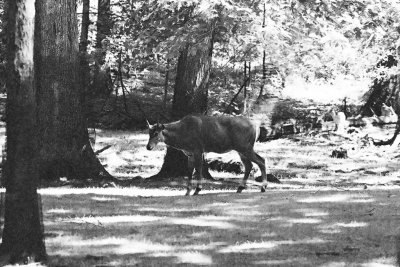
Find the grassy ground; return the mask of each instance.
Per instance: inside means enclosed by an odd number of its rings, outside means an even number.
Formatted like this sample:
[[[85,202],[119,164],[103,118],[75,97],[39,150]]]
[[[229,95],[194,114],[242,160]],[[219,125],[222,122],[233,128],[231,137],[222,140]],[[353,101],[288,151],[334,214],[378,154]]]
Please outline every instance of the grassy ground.
[[[395,266],[395,238],[399,233],[400,209],[400,193],[398,189],[388,190],[376,189],[358,190],[269,190],[264,194],[253,191],[237,195],[232,190],[208,191],[197,197],[183,197],[180,191],[168,190],[146,190],[133,187],[113,190],[102,189],[42,190],[47,250],[50,256],[50,266],[191,266],[198,265],[233,266]],[[165,196],[165,191],[169,191],[170,196]]]
[[[393,128],[368,128],[352,135],[341,136],[325,133],[314,136],[301,136],[256,144],[256,150],[267,159],[268,171],[279,177],[283,184],[270,184],[266,193],[260,193],[257,185],[252,178],[248,188],[241,194],[234,193],[242,175],[212,172],[216,181],[206,183],[200,196],[185,198],[185,183],[183,179],[169,179],[157,182],[143,179],[157,173],[162,163],[165,147],[161,145],[154,151],[146,151],[147,134],[142,131],[98,131],[95,150],[111,144],[111,148],[100,154],[100,158],[110,172],[118,178],[130,181],[131,186],[123,188],[47,188],[41,189],[46,240],[50,266],[194,266],[199,265],[222,266],[396,266],[396,241],[400,233],[400,198],[398,149],[371,146],[366,135],[381,138],[389,137]],[[339,147],[348,149],[349,159],[330,158],[332,150]],[[240,160],[233,152],[221,156],[225,159]],[[210,158],[219,156],[211,153]],[[260,174],[255,170],[254,177]]]

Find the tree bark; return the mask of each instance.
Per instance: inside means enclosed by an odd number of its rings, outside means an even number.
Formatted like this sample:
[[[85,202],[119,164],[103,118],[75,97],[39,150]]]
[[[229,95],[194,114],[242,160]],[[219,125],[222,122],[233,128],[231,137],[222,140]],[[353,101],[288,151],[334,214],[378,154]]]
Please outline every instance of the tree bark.
[[[87,53],[88,41],[88,36],[90,21],[90,0],[82,0],[83,5],[82,10],[82,14],[81,33],[80,38],[79,51],[82,53]]]
[[[262,66],[262,80],[260,88],[259,96],[258,96],[257,100],[259,100],[262,98],[264,89],[266,82],[266,52],[264,47],[263,51]],[[266,24],[266,6],[264,1],[263,8],[263,19],[262,28],[265,28]]]
[[[177,120],[189,114],[204,114],[207,112],[208,96],[208,83],[210,72],[214,38],[214,34],[211,30],[209,38],[206,38],[205,44],[194,46],[187,44],[181,52],[178,61],[176,78],[174,90],[172,113],[174,119]],[[187,175],[187,157],[180,151],[168,147],[161,170],[155,177],[160,177],[183,176]]]
[[[107,96],[111,91],[110,85],[108,81],[111,79],[110,75],[109,67],[105,64],[105,60],[106,52],[104,41],[106,37],[110,35],[112,26],[111,15],[110,0],[98,0],[98,12],[96,28],[97,28],[96,40],[94,58],[95,62],[93,72],[93,80],[90,92],[94,95],[100,95]]]
[[[63,0],[57,1],[43,0],[37,2],[37,34],[35,35],[37,46],[35,51],[36,71],[36,82],[38,89],[37,95],[38,103],[38,119],[40,142],[40,157],[41,177],[48,180],[54,180],[60,177],[66,177],[72,179],[92,179],[111,178],[95,155],[90,144],[84,116],[83,117],[82,98],[83,93],[79,69],[78,32],[76,16],[75,0]]]
[[[88,37],[90,21],[90,0],[83,0],[81,30],[79,46],[80,57],[81,79],[81,84],[83,92],[82,97],[83,98],[82,102],[85,109],[84,113],[86,118],[90,119],[89,117],[91,113],[92,109],[92,105],[91,101],[87,101],[87,96],[89,92],[90,78],[90,69],[88,61],[88,43],[89,45]]]
[[[170,59],[167,59],[166,64],[165,76],[164,89],[163,106],[164,109],[166,109],[167,103],[168,90],[169,82],[169,77],[170,69],[169,71],[170,65]]]
[[[106,37],[110,35],[111,31],[111,19],[110,14],[111,16],[110,0],[98,0],[98,10],[97,27],[96,44],[96,48],[103,48],[102,43],[102,42]]]
[[[4,184],[6,188],[5,199],[5,221],[0,250],[0,263],[2,267],[8,263],[28,263],[34,261],[46,261],[46,253],[40,207],[40,199],[37,193],[37,185],[39,177],[39,171],[37,163],[38,157],[38,144],[36,90],[34,80],[34,50],[35,0],[8,0],[6,9],[7,33],[7,78],[6,82],[7,90],[6,126],[7,142],[7,159],[4,171]]]

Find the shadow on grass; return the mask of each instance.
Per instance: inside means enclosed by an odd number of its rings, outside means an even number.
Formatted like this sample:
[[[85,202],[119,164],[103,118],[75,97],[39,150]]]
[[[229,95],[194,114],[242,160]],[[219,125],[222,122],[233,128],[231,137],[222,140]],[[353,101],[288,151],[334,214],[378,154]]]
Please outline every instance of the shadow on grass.
[[[139,197],[129,196],[125,191],[130,189],[122,189],[119,195],[116,191],[113,195],[91,194],[78,194],[54,195],[42,193],[47,250],[50,256],[50,266],[192,266],[199,265],[232,266],[270,265],[289,266],[348,265],[387,264],[384,266],[395,266],[395,252],[394,236],[398,234],[400,214],[399,208],[400,192],[394,190],[389,197],[388,191],[354,191],[350,192],[318,191],[314,192],[296,191],[287,192],[206,194],[195,197],[172,196],[162,197]]]

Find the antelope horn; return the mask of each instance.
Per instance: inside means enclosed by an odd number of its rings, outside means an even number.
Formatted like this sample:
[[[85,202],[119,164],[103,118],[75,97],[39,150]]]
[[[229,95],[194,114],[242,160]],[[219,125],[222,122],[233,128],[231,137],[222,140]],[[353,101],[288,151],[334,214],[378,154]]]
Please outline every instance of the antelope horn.
[[[146,120],[147,126],[149,129],[151,125],[147,119]]]

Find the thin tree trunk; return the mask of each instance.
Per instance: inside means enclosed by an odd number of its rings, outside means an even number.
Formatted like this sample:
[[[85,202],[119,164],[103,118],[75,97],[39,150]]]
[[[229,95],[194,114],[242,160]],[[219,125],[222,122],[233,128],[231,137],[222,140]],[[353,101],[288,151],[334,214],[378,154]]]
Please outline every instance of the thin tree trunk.
[[[74,179],[87,179],[112,178],[107,172],[96,157],[90,144],[82,106],[82,86],[79,71],[80,66],[77,34],[78,34],[75,5],[75,0],[61,0],[56,2],[51,0],[42,0],[37,3],[38,16],[37,20],[38,30],[35,36],[37,40],[36,55],[37,68],[35,69],[38,89],[37,97],[38,101],[38,116],[40,143],[40,153],[41,177],[50,180],[54,180],[63,177]]]
[[[90,21],[90,0],[82,0],[83,4],[82,12],[81,33],[80,38],[79,51],[86,54],[87,53],[88,41],[88,36]]]
[[[110,0],[98,0],[98,12],[97,27],[96,44],[96,48],[103,48],[102,46],[102,42],[106,37],[110,35],[111,31],[111,21],[110,14],[111,16]]]
[[[262,70],[262,80],[259,95],[257,99],[259,99],[258,100],[262,98],[264,89],[266,82],[266,75],[267,77],[266,68],[266,53],[265,49],[263,49],[263,53]],[[262,28],[265,28],[266,18],[266,6],[264,1],[263,8],[263,21]]]
[[[95,58],[95,62],[93,80],[92,93],[99,95],[108,95],[111,90],[110,85],[107,81],[111,80],[109,69],[105,64],[106,48],[104,45],[103,40],[110,35],[112,26],[111,15],[110,0],[98,0],[98,14],[96,27],[97,29],[96,40],[95,49],[96,47]]]
[[[166,109],[167,101],[168,92],[169,78],[170,59],[167,59],[166,66],[165,78],[164,89],[163,107],[165,109]]]
[[[243,103],[243,113],[246,113],[247,99],[247,84],[248,86],[247,79],[247,63],[248,62],[244,61],[244,76],[243,80],[245,84],[244,86]]]
[[[194,113],[203,114],[207,112],[208,94],[208,81],[211,68],[211,64],[213,45],[213,33],[211,33],[209,38],[206,40],[206,44],[198,47],[192,47],[188,44],[181,52],[178,60],[177,71],[174,93],[172,112],[174,120],[180,119],[186,115]],[[172,148],[167,148],[167,152],[164,159],[164,163],[160,171],[155,177],[160,177],[182,176],[187,175],[187,158],[183,153]],[[206,171],[206,176],[209,176],[208,171]]]
[[[6,111],[7,129],[7,159],[4,172],[4,183],[6,188],[5,199],[5,221],[0,250],[0,263],[2,267],[7,263],[27,263],[33,261],[46,261],[46,253],[43,230],[41,222],[40,202],[37,192],[37,185],[39,177],[39,172],[37,163],[38,151],[38,137],[36,115],[36,89],[34,85],[34,46],[35,0],[8,0],[7,5],[7,34],[8,38],[7,51],[7,107]]]

